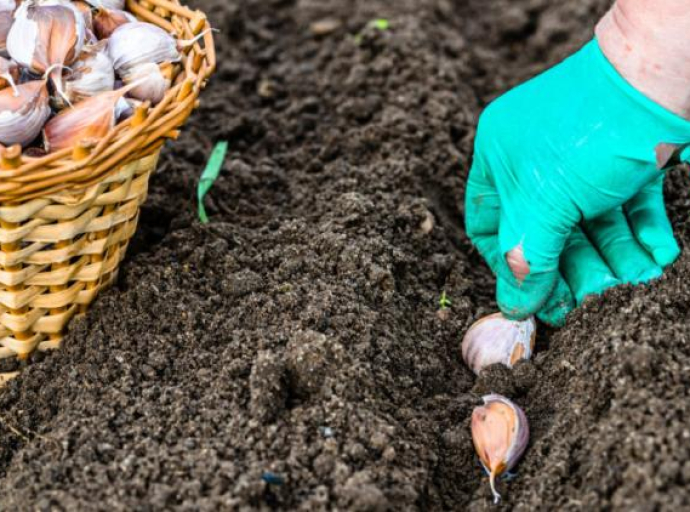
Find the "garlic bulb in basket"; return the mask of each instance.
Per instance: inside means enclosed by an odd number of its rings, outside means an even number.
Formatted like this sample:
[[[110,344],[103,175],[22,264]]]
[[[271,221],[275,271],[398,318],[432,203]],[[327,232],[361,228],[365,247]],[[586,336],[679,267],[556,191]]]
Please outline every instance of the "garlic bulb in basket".
[[[465,362],[477,375],[488,366],[499,363],[511,368],[521,359],[530,359],[534,348],[536,333],[536,323],[534,319],[530,318],[524,321],[513,321],[506,318],[500,313],[496,313],[483,318],[474,323],[466,333],[462,342],[462,355]]]
[[[485,470],[489,475],[491,488],[495,503],[499,502],[500,496],[496,490],[496,478],[509,471],[517,464],[524,453],[529,442],[529,426],[526,416],[520,407],[501,395],[494,394],[483,397],[484,405],[474,409],[471,421],[471,427],[473,443]]]
[[[0,56],[0,90],[8,87],[12,87],[16,97],[19,94],[16,85],[19,79],[20,74],[20,70],[17,64]]]
[[[46,2],[38,0],[24,0],[15,13],[15,20],[8,35],[7,46],[8,52],[15,61],[35,73],[42,75],[48,73],[59,95],[64,97],[62,76],[63,68],[73,63],[82,51],[85,38],[85,24],[83,16],[73,5],[54,0]]]
[[[39,80],[18,85],[15,90],[11,88],[0,90],[0,143],[7,146],[18,144],[23,146],[31,142],[37,137],[50,114],[49,97],[46,80]]]
[[[132,22],[120,26],[114,31],[109,40],[108,48],[110,56],[113,61],[115,69],[121,76],[125,76],[137,66],[150,63],[159,64],[166,62],[178,62],[180,58],[177,40],[158,26],[143,22]]]
[[[79,59],[73,64],[65,82],[65,90],[67,97],[71,103],[76,103],[86,98],[91,97],[103,92],[113,91],[115,87],[115,75],[112,62],[107,51],[107,41],[101,41],[95,45],[85,47]]]
[[[13,20],[13,14],[16,7],[16,3],[15,0],[0,0],[0,55],[6,55],[6,47],[7,39]]]
[[[160,65],[153,63],[144,63],[131,68],[127,73],[123,75],[123,80],[126,85],[132,84],[133,86],[128,94],[134,98],[143,101],[149,101],[154,105],[160,102],[164,98],[166,91],[171,87],[170,68],[169,64]]]
[[[105,136],[116,124],[117,106],[119,101],[127,92],[129,88],[123,88],[116,91],[106,92],[84,100],[71,108],[63,110],[46,124],[43,131],[44,135],[46,150],[52,152],[72,147],[82,139],[99,139]]]
[[[135,17],[126,11],[111,9],[100,8],[94,17],[93,22],[94,32],[99,39],[108,39],[119,26],[137,21]]]

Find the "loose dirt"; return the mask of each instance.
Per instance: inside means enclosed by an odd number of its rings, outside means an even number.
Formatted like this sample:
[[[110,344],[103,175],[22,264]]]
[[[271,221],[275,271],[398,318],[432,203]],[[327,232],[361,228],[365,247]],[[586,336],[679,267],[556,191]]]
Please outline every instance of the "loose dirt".
[[[181,140],[166,150],[119,280],[72,329],[61,350],[39,359],[0,393],[0,507],[4,510],[355,510],[483,510],[491,508],[488,485],[477,462],[469,434],[469,416],[484,392],[503,392],[525,408],[532,424],[532,443],[514,481],[501,483],[506,510],[677,510],[690,507],[690,398],[689,255],[684,255],[662,280],[648,287],[618,289],[588,303],[557,333],[542,328],[536,358],[511,372],[496,367],[477,380],[459,360],[459,341],[471,321],[495,309],[492,277],[464,234],[462,200],[478,114],[490,98],[558,61],[591,37],[594,23],[609,5],[609,1],[485,0],[197,0],[219,29],[219,71]],[[232,151],[207,203],[212,223],[200,226],[195,217],[194,186],[216,140],[228,140]],[[682,244],[690,239],[686,172],[678,170],[667,187],[670,213]],[[437,312],[443,290],[454,303],[445,318]],[[387,18],[388,30],[368,22]]]

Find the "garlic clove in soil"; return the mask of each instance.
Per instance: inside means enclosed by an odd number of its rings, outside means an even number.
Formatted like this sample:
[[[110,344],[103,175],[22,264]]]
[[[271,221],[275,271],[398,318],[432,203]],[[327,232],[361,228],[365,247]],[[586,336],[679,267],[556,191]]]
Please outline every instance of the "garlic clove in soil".
[[[55,0],[24,0],[15,13],[15,19],[8,36],[7,43],[8,52],[15,61],[35,73],[49,75],[59,95],[64,97],[62,75],[63,69],[77,59],[83,48],[86,30],[83,15],[71,3]]]
[[[172,36],[159,27],[145,22],[132,22],[120,26],[114,31],[109,40],[108,49],[116,71],[122,76],[126,76],[135,68],[143,64],[160,64],[166,62],[177,62],[181,59],[178,49],[178,41]]]
[[[65,92],[69,101],[74,104],[103,92],[113,91],[115,87],[115,75],[112,62],[107,51],[107,41],[102,41],[94,45],[86,47],[77,61],[73,64],[65,82]]]
[[[494,503],[498,503],[501,497],[496,490],[496,479],[503,474],[514,468],[524,454],[529,442],[529,427],[527,419],[522,409],[508,399],[500,395],[492,394],[483,397],[484,405],[474,409],[471,420],[471,428],[474,447],[479,456],[483,466],[490,478],[491,489],[494,499]]]
[[[100,8],[94,17],[93,23],[94,31],[98,39],[108,39],[119,26],[138,21],[133,15],[125,11],[112,9]]]
[[[465,335],[462,342],[462,357],[475,374],[479,375],[483,369],[491,365],[500,363],[511,369],[520,359],[530,359],[534,349],[536,334],[536,323],[533,317],[523,321],[513,321],[506,318],[500,313],[495,313],[479,320],[472,325]]]
[[[16,89],[6,88],[0,91],[0,143],[6,146],[17,144],[24,146],[33,141],[39,134],[41,129],[51,113],[46,80],[40,80],[17,85]]]
[[[103,93],[84,100],[71,108],[65,109],[49,121],[43,129],[46,151],[53,152],[72,147],[80,141],[86,139],[99,139],[103,137],[116,125],[118,108],[118,102],[129,89],[125,88],[119,90]]]
[[[129,96],[141,101],[148,101],[154,105],[160,102],[171,85],[171,79],[170,75],[171,67],[169,63],[160,65],[153,63],[145,63],[136,66],[129,70],[127,74],[123,75],[123,82],[127,85],[132,85]]]

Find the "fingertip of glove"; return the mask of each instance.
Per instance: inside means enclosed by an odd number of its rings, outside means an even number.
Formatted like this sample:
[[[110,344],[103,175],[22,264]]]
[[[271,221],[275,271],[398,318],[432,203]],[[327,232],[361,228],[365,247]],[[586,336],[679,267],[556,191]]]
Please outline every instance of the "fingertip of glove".
[[[548,308],[540,310],[537,314],[537,318],[543,322],[553,327],[562,327],[565,325],[567,316],[575,307],[574,301],[568,301],[564,300]]]
[[[553,289],[555,282],[551,279],[549,280],[539,279],[533,282],[533,276],[528,276],[524,282],[519,284],[513,279],[507,280],[499,277],[497,287],[497,301],[501,310],[508,318],[515,319],[524,319],[537,313],[545,304]]]
[[[676,243],[675,245],[669,246],[658,247],[652,250],[652,254],[655,261],[660,267],[664,268],[672,264],[677,260],[681,253],[680,247]]]
[[[663,270],[659,267],[655,266],[641,273],[633,282],[633,284],[644,284],[659,278],[663,275]]]
[[[621,285],[621,281],[610,274],[606,274],[602,275],[598,275],[596,279],[591,280],[591,285],[588,284],[584,287],[578,290],[576,297],[577,303],[579,305],[583,303],[589,297],[601,295],[609,289]]]

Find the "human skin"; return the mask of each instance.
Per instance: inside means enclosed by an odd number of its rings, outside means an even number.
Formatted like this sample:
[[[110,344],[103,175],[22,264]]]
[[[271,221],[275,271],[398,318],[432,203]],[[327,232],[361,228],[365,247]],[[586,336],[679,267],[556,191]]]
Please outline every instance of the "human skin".
[[[621,75],[639,91],[657,103],[686,119],[690,119],[690,0],[617,0],[596,27],[596,36],[602,52]],[[509,266],[518,281],[523,281],[530,272],[529,264],[525,260],[521,245],[507,252],[506,258]]]

